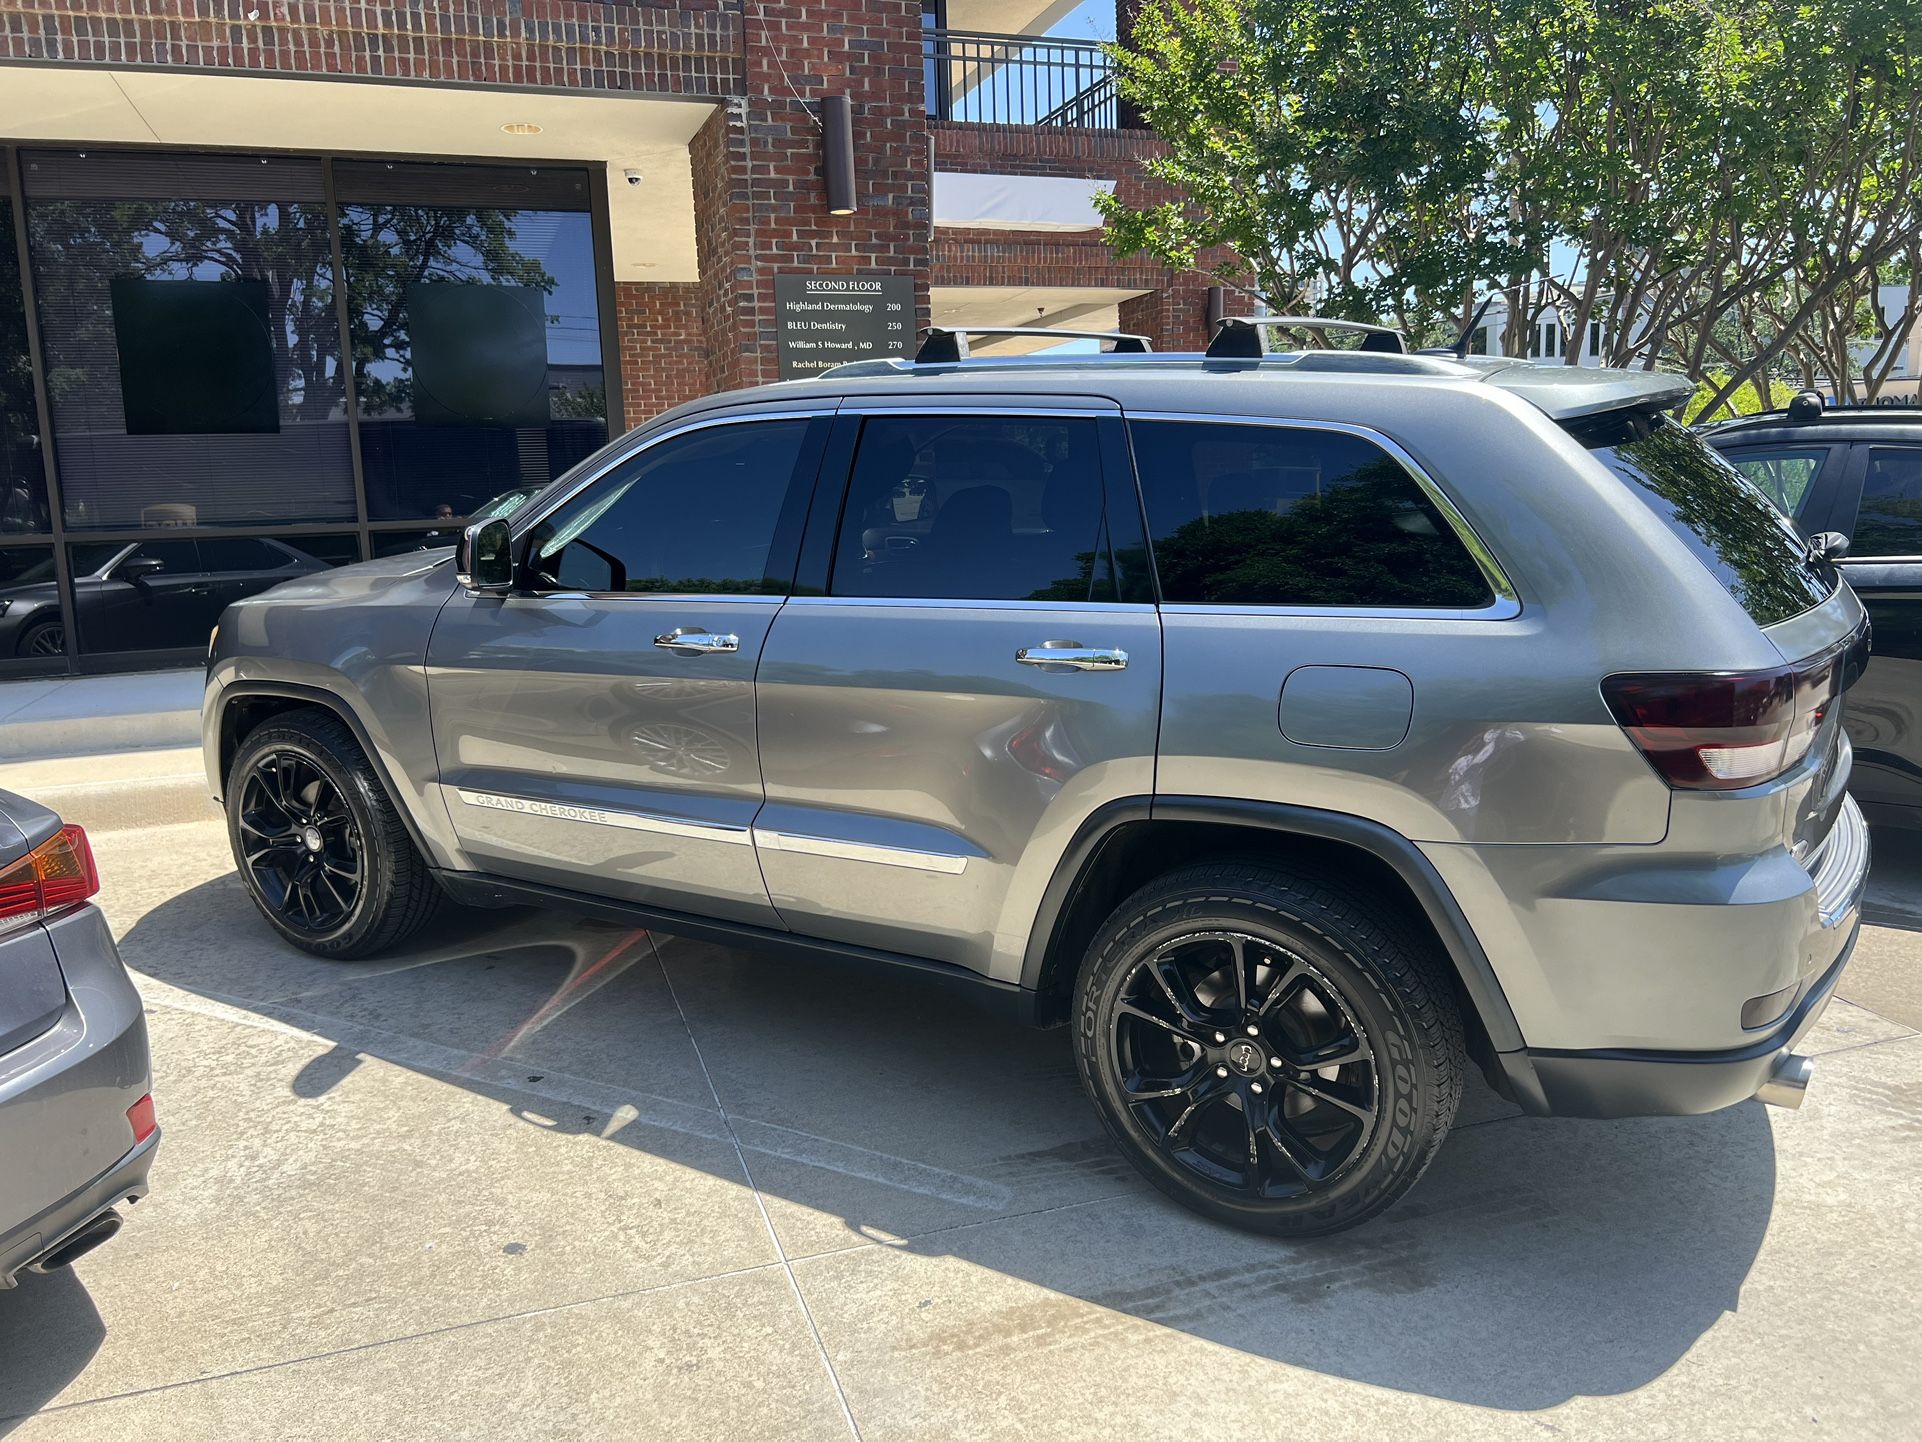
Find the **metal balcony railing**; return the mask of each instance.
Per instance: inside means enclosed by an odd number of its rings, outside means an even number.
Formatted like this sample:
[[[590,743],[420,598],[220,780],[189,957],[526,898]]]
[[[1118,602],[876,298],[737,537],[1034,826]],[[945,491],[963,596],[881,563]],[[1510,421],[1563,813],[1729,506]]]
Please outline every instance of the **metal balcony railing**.
[[[929,28],[924,34],[924,67],[930,116],[945,120],[1077,128],[1112,128],[1121,124],[1113,64],[1097,42],[1038,36],[991,34]]]

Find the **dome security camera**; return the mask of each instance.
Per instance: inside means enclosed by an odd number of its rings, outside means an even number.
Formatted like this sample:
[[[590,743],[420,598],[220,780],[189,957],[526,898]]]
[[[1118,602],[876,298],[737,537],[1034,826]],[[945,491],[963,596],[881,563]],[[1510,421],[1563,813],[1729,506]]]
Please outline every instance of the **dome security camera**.
[[[643,177],[641,170],[633,167],[624,168],[623,174],[627,184],[631,186],[637,186],[642,183]]]

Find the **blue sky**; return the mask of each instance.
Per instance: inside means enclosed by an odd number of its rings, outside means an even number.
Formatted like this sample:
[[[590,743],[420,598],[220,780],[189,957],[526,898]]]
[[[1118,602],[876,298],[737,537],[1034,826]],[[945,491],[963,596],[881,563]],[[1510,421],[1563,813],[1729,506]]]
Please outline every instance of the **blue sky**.
[[[1065,16],[1051,28],[1049,33],[1066,38],[1111,40],[1115,38],[1115,8],[1113,0],[1090,0]]]

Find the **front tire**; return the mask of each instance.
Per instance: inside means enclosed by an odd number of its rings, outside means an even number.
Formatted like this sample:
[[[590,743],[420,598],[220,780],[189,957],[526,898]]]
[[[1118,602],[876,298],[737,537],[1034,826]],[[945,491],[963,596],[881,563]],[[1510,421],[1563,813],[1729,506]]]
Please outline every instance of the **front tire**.
[[[344,960],[374,957],[412,934],[428,920],[444,895],[413,843],[394,805],[347,725],[325,710],[309,707],[276,717],[244,737],[229,772],[225,796],[230,842],[243,883],[264,917],[285,940],[314,955]]]
[[[1288,1237],[1311,1237],[1352,1227],[1380,1213],[1414,1185],[1442,1143],[1458,1105],[1464,1069],[1461,1022],[1434,943],[1377,900],[1329,875],[1281,869],[1258,860],[1203,863],[1167,874],[1128,897],[1097,933],[1075,988],[1076,1052],[1084,1085],[1108,1131],[1135,1167],[1160,1190],[1205,1215],[1248,1229]]]

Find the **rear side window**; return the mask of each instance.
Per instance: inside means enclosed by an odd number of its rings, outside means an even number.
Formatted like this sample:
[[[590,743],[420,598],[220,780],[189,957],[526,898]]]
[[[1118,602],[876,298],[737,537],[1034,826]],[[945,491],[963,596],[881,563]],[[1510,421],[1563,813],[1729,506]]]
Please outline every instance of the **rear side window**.
[[[1792,517],[1799,517],[1814,491],[1814,485],[1829,454],[1827,447],[1812,448],[1756,448],[1722,452],[1724,456],[1758,489],[1783,512]]]
[[[1870,449],[1859,511],[1851,541],[1851,555],[1859,558],[1922,556],[1922,448],[1876,446]]]
[[[1097,422],[1074,417],[871,416],[863,423],[844,510],[830,589],[832,595],[874,598],[1088,602],[1114,600]]]
[[[1814,558],[1785,515],[1735,467],[1714,452],[1697,435],[1664,416],[1635,412],[1617,412],[1571,424],[1570,430],[1629,485],[1630,490],[1676,534],[1758,624],[1767,626],[1802,613],[1826,600],[1838,584],[1834,568]]]
[[[1356,435],[1291,426],[1198,422],[1136,421],[1131,434],[1164,602],[1176,605],[1467,609],[1488,605],[1494,597],[1483,572],[1440,511],[1402,465],[1375,443]]]

